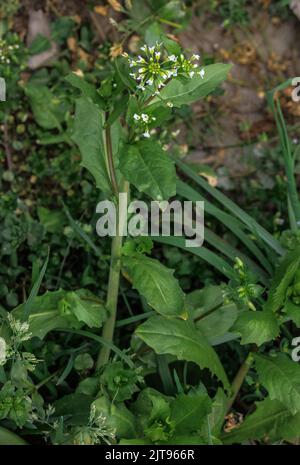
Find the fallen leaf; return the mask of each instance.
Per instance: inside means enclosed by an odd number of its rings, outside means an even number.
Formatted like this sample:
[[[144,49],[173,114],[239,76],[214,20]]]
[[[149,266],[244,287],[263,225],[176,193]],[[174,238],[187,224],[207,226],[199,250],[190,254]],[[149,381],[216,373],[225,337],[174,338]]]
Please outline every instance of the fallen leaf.
[[[115,0],[107,0],[110,5],[114,10],[119,12],[123,10],[122,6],[119,1]]]
[[[94,7],[94,12],[103,16],[107,16],[108,15],[108,11],[109,7],[107,6],[102,6],[98,5]]]

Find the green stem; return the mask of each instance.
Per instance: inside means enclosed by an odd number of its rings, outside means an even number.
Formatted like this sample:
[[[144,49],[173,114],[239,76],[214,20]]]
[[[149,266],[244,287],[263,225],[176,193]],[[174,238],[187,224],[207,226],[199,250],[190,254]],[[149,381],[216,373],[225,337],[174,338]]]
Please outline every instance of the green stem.
[[[227,411],[229,412],[231,408],[234,403],[237,396],[240,390],[245,378],[248,373],[251,366],[253,362],[253,356],[252,352],[250,352],[241,366],[234,379],[231,386],[232,395],[228,402],[227,407]]]
[[[123,239],[122,232],[124,229],[125,224],[127,220],[127,211],[123,211],[122,205],[118,205],[117,211],[117,215],[120,219],[117,226],[116,236],[112,239],[110,269],[106,304],[106,308],[109,313],[109,317],[104,325],[103,330],[102,337],[109,342],[113,342],[113,338],[116,320],[120,278],[121,264],[121,254]],[[110,349],[107,347],[102,347],[99,354],[96,366],[97,370],[108,362],[110,354]],[[124,185],[123,192],[128,194],[129,188],[129,183],[125,181]]]
[[[105,131],[106,150],[108,165],[109,174],[114,193],[118,196],[119,191],[118,186],[115,170],[113,158],[112,142],[111,137],[111,128],[109,124],[106,124]],[[109,116],[109,112],[106,112],[105,115],[106,123],[107,123]]]

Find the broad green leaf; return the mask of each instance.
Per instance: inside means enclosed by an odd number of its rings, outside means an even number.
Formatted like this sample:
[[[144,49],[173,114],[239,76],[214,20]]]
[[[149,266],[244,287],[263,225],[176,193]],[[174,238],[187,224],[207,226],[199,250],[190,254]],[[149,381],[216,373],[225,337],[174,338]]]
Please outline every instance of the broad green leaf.
[[[174,271],[164,266],[157,260],[141,255],[132,257],[124,257],[123,262],[125,268],[131,278],[133,287],[144,297],[149,305],[162,315],[172,317],[186,318],[184,293],[181,289],[177,280],[173,275]]]
[[[224,300],[223,292],[221,286],[209,285],[203,288],[195,290],[186,295],[186,304],[188,309],[191,310],[191,314],[195,317],[201,316],[201,315],[211,311],[219,307],[223,304]]]
[[[276,271],[273,279],[265,308],[274,312],[277,312],[283,306],[286,299],[286,293],[287,289],[293,280],[296,272],[300,267],[300,247],[297,247],[296,249],[288,253],[280,263]]]
[[[47,129],[61,129],[61,124],[65,116],[66,108],[58,98],[54,96],[50,90],[45,86],[40,85],[28,84],[25,88],[25,92],[30,102],[31,107],[36,121],[42,128]]]
[[[300,366],[284,354],[280,354],[276,357],[267,357],[260,355],[256,355],[255,358],[256,369],[258,373],[260,382],[268,391],[270,399],[278,400],[293,414],[300,412]]]
[[[277,321],[276,316],[271,312],[265,311],[258,311],[254,312],[249,310],[240,314],[232,329],[233,332],[238,332],[241,336],[241,344],[249,344],[253,343],[259,346],[263,344],[276,338],[279,334],[279,325]]]
[[[35,297],[30,306],[29,320],[30,330],[33,336],[43,339],[47,333],[57,328],[79,328],[85,323],[91,327],[100,327],[106,318],[106,311],[100,301],[91,293],[85,290],[74,292],[61,290],[48,292],[41,296]],[[17,319],[22,317],[24,306],[27,304],[25,303],[18,306],[13,312],[14,315]]]
[[[136,435],[136,420],[133,414],[126,408],[125,404],[121,403],[112,403],[105,397],[103,396],[96,399],[93,404],[93,407],[95,407],[97,414],[100,414],[107,419],[107,426],[114,429],[117,437],[121,437],[127,439],[134,438]]]
[[[285,304],[284,309],[285,314],[286,312],[287,320],[292,320],[293,322],[297,327],[298,328],[300,328],[300,305],[297,305],[292,302],[293,301],[288,300]]]
[[[170,354],[175,356],[180,360],[184,360],[193,362],[199,365],[202,369],[207,368],[222,381],[226,389],[230,386],[226,374],[220,361],[216,353],[205,339],[192,323],[188,321],[169,319],[157,316],[151,318],[146,322],[139,326],[136,331],[137,335],[158,354]]]
[[[256,403],[256,408],[255,412],[247,416],[242,424],[231,432],[223,435],[222,439],[225,444],[240,443],[244,441],[261,439],[268,437],[270,442],[284,439],[288,440],[299,436],[300,426],[300,413],[292,416],[289,410],[277,400],[271,400],[269,397],[264,400]]]
[[[81,153],[82,159],[81,164],[92,174],[95,179],[97,187],[104,192],[109,194],[111,191],[111,187],[106,164],[105,146],[103,136],[103,115],[101,110],[93,102],[86,98],[79,98],[76,103],[76,110],[74,128],[74,133],[72,138],[79,148]]]
[[[174,79],[160,92],[159,98],[166,101],[171,102],[174,106],[179,107],[182,105],[188,105],[200,99],[205,97],[210,93],[221,83],[226,79],[232,65],[222,64],[213,64],[203,68],[205,72],[203,79],[198,73],[195,73],[194,77],[188,80]]]
[[[166,396],[152,388],[148,387],[139,393],[137,400],[132,404],[132,410],[135,415],[138,419],[143,429],[150,425],[157,420],[166,420],[170,415],[170,403],[172,398]]]
[[[74,393],[62,397],[54,402],[55,411],[54,413],[54,417],[65,417],[65,424],[70,425],[85,425],[88,423],[90,412],[90,408],[94,398],[83,394],[78,394]]]
[[[221,287],[217,286],[208,286],[202,289],[194,291],[186,296],[186,306],[188,310],[191,308],[190,314],[191,318],[195,320],[196,326],[211,344],[214,345],[215,341],[218,341],[220,337],[228,333],[228,332],[238,317],[238,311],[235,303],[223,304],[224,299]]]
[[[81,91],[83,97],[91,99],[94,103],[101,104],[101,98],[96,89],[93,85],[87,82],[82,78],[72,72],[65,78],[66,81]]]
[[[28,444],[24,439],[17,435],[13,432],[3,427],[0,427],[0,446],[5,446],[9,445],[13,446],[18,445],[28,445]]]
[[[178,435],[191,433],[199,431],[203,423],[207,420],[207,416],[211,410],[211,400],[207,394],[203,393],[197,393],[193,394],[179,394],[173,402],[171,408],[170,420],[174,422],[175,426],[174,434]]]
[[[86,290],[82,289],[75,292],[67,292],[63,303],[64,307],[63,311],[67,313],[71,312],[76,318],[80,322],[85,323],[88,327],[93,328],[99,328],[106,319],[106,311],[103,305],[99,299],[90,292]]]
[[[126,145],[121,152],[120,157],[120,170],[126,179],[132,184],[141,192],[148,194],[152,199],[160,201],[167,200],[176,194],[176,174],[174,164],[165,152],[157,142],[144,140],[132,145]]]

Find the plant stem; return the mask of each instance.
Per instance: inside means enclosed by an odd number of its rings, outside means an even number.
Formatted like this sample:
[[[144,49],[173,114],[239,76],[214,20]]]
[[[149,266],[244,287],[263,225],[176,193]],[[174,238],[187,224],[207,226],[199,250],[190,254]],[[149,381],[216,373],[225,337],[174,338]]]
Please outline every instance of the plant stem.
[[[110,178],[112,185],[114,193],[118,196],[119,191],[118,184],[115,171],[113,157],[112,143],[111,136],[111,128],[109,124],[106,124],[105,130],[106,150],[108,165],[108,167]],[[107,121],[109,117],[109,112],[105,112],[105,117],[106,123],[108,122]]]
[[[227,411],[230,411],[231,408],[234,403],[237,396],[240,390],[245,378],[248,373],[251,366],[253,362],[253,357],[252,352],[250,352],[241,366],[234,379],[231,386],[232,394],[232,395],[228,402],[227,407]]]
[[[122,206],[118,204],[117,213],[117,217],[119,217],[116,234],[112,241],[111,252],[111,257],[106,307],[109,313],[109,317],[104,325],[103,330],[102,337],[109,342],[113,342],[113,338],[116,320],[120,278],[121,264],[121,253],[123,238],[122,234],[127,218],[127,211],[122,211]],[[106,347],[102,347],[100,351],[96,365],[97,370],[108,362],[110,354],[110,349]],[[129,183],[125,180],[123,191],[124,193],[128,193],[129,189]]]

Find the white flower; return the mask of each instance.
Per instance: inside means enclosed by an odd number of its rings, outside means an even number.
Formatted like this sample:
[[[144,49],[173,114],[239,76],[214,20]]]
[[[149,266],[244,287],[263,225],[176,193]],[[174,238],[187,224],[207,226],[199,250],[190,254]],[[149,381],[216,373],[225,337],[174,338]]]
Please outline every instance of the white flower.
[[[135,121],[139,121],[140,120],[140,116],[138,114],[134,114],[133,118],[134,118]]]
[[[143,136],[146,138],[150,138],[150,134],[148,130],[144,133],[143,132]]]
[[[138,59],[137,62],[140,63],[145,63],[146,61],[143,57],[139,56],[138,55]]]
[[[189,74],[190,78],[192,78],[194,76],[195,72],[193,71],[192,70]]]
[[[173,55],[168,56],[169,61],[176,62],[177,61],[177,57],[173,54]]]
[[[139,85],[138,84],[137,89],[144,91],[145,91],[145,87],[141,85]]]
[[[0,338],[0,366],[4,364],[6,360],[6,342],[1,336]]]
[[[149,47],[149,51],[152,55],[154,53],[155,47],[153,46],[151,47]]]
[[[146,71],[146,69],[145,68],[141,68],[137,71],[140,73],[142,73]]]
[[[205,74],[205,70],[203,68],[198,74],[200,75],[203,80]]]
[[[141,114],[141,117],[144,122],[147,123],[149,119],[149,116],[146,114]]]
[[[155,55],[155,57],[158,61],[160,59],[161,55],[161,53],[160,52],[156,52]]]
[[[197,60],[197,62],[200,58],[201,57],[197,54],[193,54],[191,58],[192,61]]]
[[[146,83],[151,86],[152,84],[153,86],[153,79],[148,79]]]
[[[146,52],[147,50],[147,45],[143,45],[140,49],[141,51]]]
[[[171,108],[173,107],[173,103],[169,101],[168,103],[167,101],[167,106]]]

